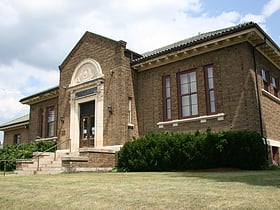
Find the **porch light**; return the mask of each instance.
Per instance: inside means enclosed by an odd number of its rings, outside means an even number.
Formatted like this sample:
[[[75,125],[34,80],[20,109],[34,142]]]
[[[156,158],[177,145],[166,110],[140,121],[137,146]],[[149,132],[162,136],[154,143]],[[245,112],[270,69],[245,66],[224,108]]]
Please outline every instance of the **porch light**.
[[[112,106],[108,106],[108,110],[111,115],[113,112]]]

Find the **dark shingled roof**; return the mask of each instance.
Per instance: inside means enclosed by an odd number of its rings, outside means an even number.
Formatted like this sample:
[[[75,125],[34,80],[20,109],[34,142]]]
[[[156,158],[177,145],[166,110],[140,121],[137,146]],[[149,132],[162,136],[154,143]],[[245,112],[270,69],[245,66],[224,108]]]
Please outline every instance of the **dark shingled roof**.
[[[196,36],[189,38],[183,40],[166,46],[146,53],[142,54],[142,57],[134,59],[131,64],[141,63],[140,62],[148,60],[152,58],[172,52],[178,50],[198,44],[207,41],[224,36],[230,34],[241,31],[245,29],[256,27],[262,31],[262,30],[257,24],[252,22],[248,22],[248,23],[241,24],[234,26],[222,29],[209,32],[199,34]]]

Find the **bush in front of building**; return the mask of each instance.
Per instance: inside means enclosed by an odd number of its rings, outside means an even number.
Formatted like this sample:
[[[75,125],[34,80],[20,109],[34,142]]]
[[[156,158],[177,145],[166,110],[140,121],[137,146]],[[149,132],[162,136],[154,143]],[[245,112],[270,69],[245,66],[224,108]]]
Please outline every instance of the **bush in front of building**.
[[[196,132],[195,134],[187,133],[176,133],[172,134],[168,133],[150,133],[143,137],[132,141],[126,142],[118,154],[118,169],[126,171],[160,171],[181,170],[200,169],[226,167],[230,167],[244,169],[263,169],[266,165],[266,148],[259,134],[255,132],[247,131],[234,131],[215,133],[208,131],[205,133]]]
[[[42,152],[47,150],[55,145],[55,142],[51,141],[42,141],[38,142],[34,142],[25,144],[7,145],[0,149],[0,171],[4,171],[4,166],[6,171],[12,171],[16,169],[16,160],[19,159],[28,159],[32,158],[33,154],[33,152]],[[4,165],[4,160],[6,160],[6,166],[5,167]],[[54,152],[55,149],[50,150]]]

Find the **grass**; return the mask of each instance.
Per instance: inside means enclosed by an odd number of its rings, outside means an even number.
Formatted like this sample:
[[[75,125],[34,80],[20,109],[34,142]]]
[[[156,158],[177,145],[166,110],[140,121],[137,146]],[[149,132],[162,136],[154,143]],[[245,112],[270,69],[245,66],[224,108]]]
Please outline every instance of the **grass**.
[[[224,172],[172,172],[150,173],[87,173],[29,176],[0,176],[0,209],[280,209],[280,170],[274,170],[272,171],[246,171]]]

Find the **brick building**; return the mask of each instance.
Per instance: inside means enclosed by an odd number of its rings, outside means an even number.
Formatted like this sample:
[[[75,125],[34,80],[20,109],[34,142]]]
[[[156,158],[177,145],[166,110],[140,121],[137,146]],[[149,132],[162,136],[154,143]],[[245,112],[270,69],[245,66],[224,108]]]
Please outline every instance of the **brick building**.
[[[92,33],[86,32],[59,67],[60,75],[59,86],[22,99],[21,103],[30,105],[30,114],[21,119],[3,124],[0,128],[5,132],[4,144],[27,142],[37,139],[53,139],[57,140],[59,151],[66,151],[80,155],[104,151],[109,149],[115,151],[127,141],[135,137],[141,136],[150,131],[188,132],[203,131],[210,127],[212,131],[239,130],[251,130],[259,132],[263,137],[269,148],[271,159],[277,163],[280,144],[280,99],[279,89],[280,67],[280,49],[270,37],[256,24],[251,22],[195,36],[150,52],[140,55],[127,49],[125,41],[115,41]]]

